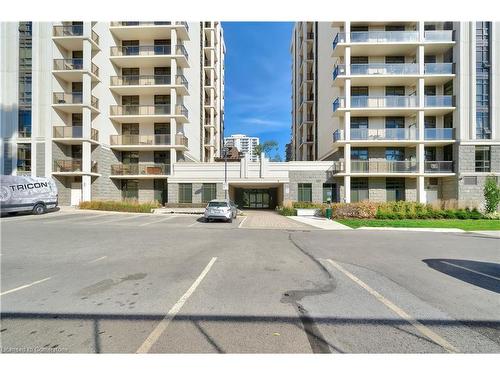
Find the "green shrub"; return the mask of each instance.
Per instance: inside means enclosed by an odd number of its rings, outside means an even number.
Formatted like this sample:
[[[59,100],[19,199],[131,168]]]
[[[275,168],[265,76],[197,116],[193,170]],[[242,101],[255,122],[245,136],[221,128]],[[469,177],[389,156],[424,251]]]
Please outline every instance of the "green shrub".
[[[292,203],[292,207],[298,209],[320,209],[327,204],[317,203],[306,201],[297,201],[299,202],[294,202]]]
[[[490,213],[496,212],[500,203],[500,187],[497,183],[494,177],[488,177],[485,182],[483,193],[484,193],[485,203],[485,212]]]
[[[126,212],[151,213],[153,209],[157,208],[162,206],[158,202],[154,202],[140,203],[135,200],[113,201],[101,201],[96,200],[92,201],[88,201],[80,202],[79,207],[81,209],[86,209],[107,211]]]
[[[295,208],[291,207],[276,207],[276,211],[281,215],[286,216],[295,216],[297,215],[297,211]]]

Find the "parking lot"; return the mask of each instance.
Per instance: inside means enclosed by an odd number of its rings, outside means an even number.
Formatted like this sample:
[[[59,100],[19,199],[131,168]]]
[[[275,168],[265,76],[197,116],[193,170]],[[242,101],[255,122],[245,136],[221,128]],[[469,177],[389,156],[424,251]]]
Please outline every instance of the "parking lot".
[[[273,353],[500,352],[500,260],[498,239],[472,233],[430,233],[379,231],[323,231],[268,212],[249,212],[230,223],[202,221],[199,215],[163,215],[70,211],[60,211],[41,216],[27,215],[1,218],[1,335],[3,352],[59,352],[82,353],[92,352],[233,353]]]

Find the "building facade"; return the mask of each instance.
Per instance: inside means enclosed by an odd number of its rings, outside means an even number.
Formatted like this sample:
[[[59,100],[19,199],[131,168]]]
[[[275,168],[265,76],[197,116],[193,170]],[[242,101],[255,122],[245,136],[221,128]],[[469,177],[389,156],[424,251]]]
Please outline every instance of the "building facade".
[[[338,200],[348,202],[368,199],[373,201],[408,200],[430,202],[440,199],[476,203],[481,202],[485,178],[490,175],[500,177],[500,22],[300,22],[295,25],[291,44],[292,64],[292,128],[291,151],[293,160],[331,161],[331,170]]]
[[[167,202],[167,182],[172,173],[172,164],[184,162],[210,162],[220,155],[224,123],[224,64],[225,48],[222,28],[219,22],[73,22],[14,22],[0,23],[0,84],[1,174],[52,176],[58,185],[60,204],[77,204],[80,200],[133,198],[141,200]]]
[[[230,147],[228,146],[236,147],[241,153],[245,154],[250,161],[256,162],[258,158],[255,148],[259,143],[259,137],[250,137],[243,134],[234,134],[224,138],[224,145]]]

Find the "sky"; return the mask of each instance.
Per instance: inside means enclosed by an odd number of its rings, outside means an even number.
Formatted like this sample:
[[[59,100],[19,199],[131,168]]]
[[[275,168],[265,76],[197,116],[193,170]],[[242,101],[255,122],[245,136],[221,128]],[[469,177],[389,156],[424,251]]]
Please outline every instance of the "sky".
[[[261,143],[271,139],[279,144],[279,153],[284,160],[285,146],[290,140],[291,114],[291,58],[289,50],[293,26],[291,22],[223,22],[224,37],[226,46],[225,71],[225,136],[238,133],[259,137]]]

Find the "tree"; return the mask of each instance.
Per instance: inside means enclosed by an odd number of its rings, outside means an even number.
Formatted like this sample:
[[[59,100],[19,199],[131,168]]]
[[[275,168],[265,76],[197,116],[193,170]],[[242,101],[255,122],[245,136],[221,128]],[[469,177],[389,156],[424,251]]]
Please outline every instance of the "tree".
[[[272,140],[270,141],[266,141],[263,143],[255,146],[254,151],[259,157],[262,152],[264,152],[267,157],[271,159],[272,158],[271,153],[273,151],[278,151],[278,144],[276,141]]]
[[[495,177],[487,177],[485,183],[483,192],[485,199],[485,208],[487,213],[493,213],[497,211],[500,200],[500,188],[497,184]]]

